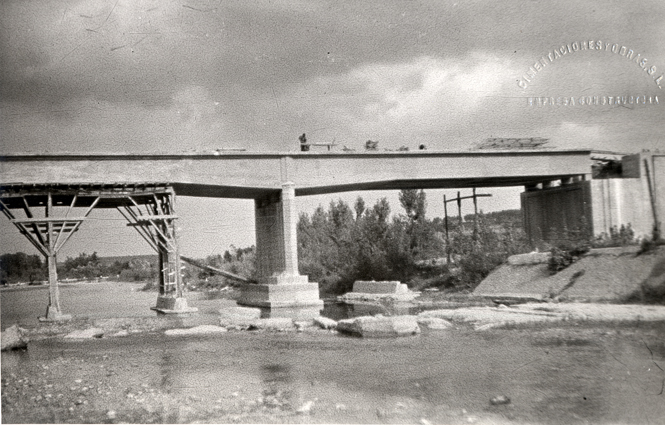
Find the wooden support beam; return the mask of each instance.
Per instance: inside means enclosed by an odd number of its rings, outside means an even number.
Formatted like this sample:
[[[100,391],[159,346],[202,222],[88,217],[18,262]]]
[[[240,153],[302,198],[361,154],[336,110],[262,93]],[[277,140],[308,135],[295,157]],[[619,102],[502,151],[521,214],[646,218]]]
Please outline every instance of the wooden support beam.
[[[140,216],[140,219],[136,220],[136,223],[144,223],[149,224],[150,221],[155,221],[164,220],[175,219],[179,218],[178,216],[174,215],[165,214],[163,215],[149,215],[151,216],[144,215]]]
[[[210,266],[201,263],[191,258],[183,256],[179,256],[182,260],[190,264],[203,269],[214,273],[219,274],[227,278],[239,281],[245,283],[258,283],[254,280],[245,278],[234,274],[227,271]]]
[[[25,224],[34,223],[40,224],[45,223],[59,223],[72,222],[70,223],[80,222],[86,220],[86,217],[74,217],[70,218],[62,217],[46,217],[44,218],[34,218],[16,219],[10,220],[14,223],[27,223]]]
[[[136,226],[135,228],[144,240],[157,252],[159,252],[159,247],[152,238],[152,234],[146,230],[143,226]],[[133,226],[132,218],[128,216],[118,207],[116,208],[124,218],[128,221],[127,226]],[[124,207],[127,209],[129,207]]]

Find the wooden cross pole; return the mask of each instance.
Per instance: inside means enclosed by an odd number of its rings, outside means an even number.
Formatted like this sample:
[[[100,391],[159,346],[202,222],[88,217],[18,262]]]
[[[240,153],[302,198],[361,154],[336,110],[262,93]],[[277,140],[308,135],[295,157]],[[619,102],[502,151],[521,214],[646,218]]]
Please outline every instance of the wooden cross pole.
[[[450,264],[451,258],[450,247],[449,230],[448,223],[447,202],[457,202],[458,208],[459,225],[461,230],[463,227],[462,220],[461,205],[461,201],[465,199],[473,199],[474,205],[474,231],[477,232],[477,198],[482,197],[491,197],[493,194],[477,194],[474,187],[472,195],[462,197],[460,191],[457,192],[457,198],[447,199],[445,194],[444,197],[444,203],[445,225],[446,235],[447,257],[447,264]]]

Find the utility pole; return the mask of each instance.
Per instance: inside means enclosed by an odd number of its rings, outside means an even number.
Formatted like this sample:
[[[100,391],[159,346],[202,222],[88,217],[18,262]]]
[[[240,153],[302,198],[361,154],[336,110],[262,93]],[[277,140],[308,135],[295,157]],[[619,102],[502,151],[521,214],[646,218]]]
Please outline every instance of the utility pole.
[[[477,198],[482,197],[491,197],[491,194],[477,194],[475,188],[473,188],[472,196],[466,196],[462,197],[460,191],[457,192],[457,198],[447,199],[445,194],[443,199],[444,203],[445,226],[446,238],[447,264],[449,265],[451,261],[450,243],[449,232],[448,219],[447,202],[457,202],[459,222],[460,229],[463,229],[461,206],[461,201],[465,199],[473,199],[474,205],[474,234],[477,234],[477,216],[478,212],[477,207]]]

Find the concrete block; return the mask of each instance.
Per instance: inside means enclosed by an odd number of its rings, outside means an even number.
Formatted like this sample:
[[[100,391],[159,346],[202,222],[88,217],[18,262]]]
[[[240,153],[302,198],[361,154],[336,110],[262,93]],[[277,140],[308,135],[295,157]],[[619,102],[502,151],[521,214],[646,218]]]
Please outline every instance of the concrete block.
[[[337,331],[359,336],[373,338],[412,336],[420,333],[420,329],[415,316],[401,316],[379,317],[364,316],[358,318],[342,320],[337,323]]]
[[[380,294],[392,294],[409,292],[406,284],[402,284],[398,281],[355,281],[353,287],[353,292],[357,293]]]
[[[221,326],[243,324],[247,324],[261,317],[261,308],[254,308],[235,306],[237,307],[231,307],[219,309]]]

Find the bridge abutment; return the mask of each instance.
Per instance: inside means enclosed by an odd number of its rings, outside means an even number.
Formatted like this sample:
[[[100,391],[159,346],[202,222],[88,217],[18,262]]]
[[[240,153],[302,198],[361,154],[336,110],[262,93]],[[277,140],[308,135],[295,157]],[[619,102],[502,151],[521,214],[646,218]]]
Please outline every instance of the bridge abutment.
[[[289,181],[282,185],[282,191],[255,200],[256,256],[257,284],[243,284],[238,304],[265,308],[302,307],[323,307],[323,301],[319,298],[318,283],[309,281],[307,276],[300,275],[298,269],[297,238],[296,230],[297,224],[297,211],[295,203],[295,185]]]

